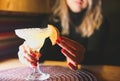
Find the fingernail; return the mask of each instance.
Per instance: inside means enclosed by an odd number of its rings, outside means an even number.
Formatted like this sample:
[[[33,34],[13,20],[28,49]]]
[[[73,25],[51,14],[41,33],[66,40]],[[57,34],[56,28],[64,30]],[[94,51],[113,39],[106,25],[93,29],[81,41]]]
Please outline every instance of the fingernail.
[[[68,64],[71,68],[73,70],[77,70],[78,69],[76,65],[75,67],[70,61]]]
[[[59,41],[57,38],[56,43],[60,43],[60,39]]]
[[[61,49],[61,51],[63,54],[66,50],[65,49]]]
[[[36,57],[36,54],[32,51],[30,51],[31,55],[34,57]]]
[[[37,67],[37,63],[35,63],[31,66],[33,66],[33,68]]]
[[[69,61],[68,65],[72,66],[72,63],[70,62]]]
[[[63,39],[60,37],[58,37],[56,41],[56,43],[61,43],[59,42]]]

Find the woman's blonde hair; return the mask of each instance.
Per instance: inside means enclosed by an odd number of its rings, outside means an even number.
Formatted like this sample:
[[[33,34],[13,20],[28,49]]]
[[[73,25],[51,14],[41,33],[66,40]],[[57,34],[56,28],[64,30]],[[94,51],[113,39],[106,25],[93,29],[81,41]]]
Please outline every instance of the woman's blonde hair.
[[[88,0],[88,6],[86,11],[82,20],[82,23],[78,26],[76,30],[78,30],[75,32],[79,32],[83,37],[90,37],[94,32],[94,30],[99,29],[100,26],[102,22],[102,18],[101,7],[101,0]],[[69,13],[67,5],[66,0],[56,0],[56,3],[53,8],[53,15],[60,17],[62,28],[62,34],[69,34],[69,24],[70,22],[69,17]]]

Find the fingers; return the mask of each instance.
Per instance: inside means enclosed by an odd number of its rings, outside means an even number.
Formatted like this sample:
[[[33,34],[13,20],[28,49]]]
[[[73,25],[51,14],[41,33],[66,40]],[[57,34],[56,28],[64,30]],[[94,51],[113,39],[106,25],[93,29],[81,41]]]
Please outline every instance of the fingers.
[[[68,64],[68,67],[73,70],[77,70],[78,68],[78,66],[77,65],[73,65],[70,61]]]
[[[65,37],[59,37],[56,42],[59,46],[66,50],[71,54],[74,56],[75,54],[78,55],[75,53],[84,53],[85,49],[83,46],[75,41],[72,40]]]
[[[72,47],[74,46],[70,47],[72,46],[68,44],[71,44],[67,42],[66,44],[66,42],[61,40],[57,40],[57,44],[61,47],[66,50],[71,54],[74,56],[75,56],[74,52],[75,54],[75,51]]]
[[[83,46],[76,42],[76,44],[75,44],[75,41],[73,41],[64,37],[64,39],[60,39],[60,40],[58,38],[57,43],[59,46],[62,47],[63,50],[62,50],[65,56],[69,57],[69,58],[73,59],[74,62],[74,59],[73,58],[77,59],[76,58],[79,58],[79,63],[78,60],[77,61],[79,64],[81,61],[82,58],[83,58],[83,55],[85,50],[83,47]],[[64,39],[67,39],[67,40],[64,40]],[[79,46],[80,48],[78,48]],[[71,44],[73,44],[71,45]],[[71,42],[70,41],[71,41]],[[75,45],[74,44],[75,44]],[[65,55],[66,54],[66,55]]]
[[[75,57],[70,54],[68,54],[70,53],[65,50],[63,48],[61,51],[67,58],[67,64],[69,68],[73,70],[77,70],[78,68],[79,58]]]
[[[39,52],[35,52],[33,51],[28,47],[24,44],[20,46],[19,49],[18,56],[21,63],[28,65],[31,67],[36,67],[37,65],[37,61],[41,55]]]
[[[79,61],[79,58],[75,56],[73,56],[68,52],[64,49],[61,50],[61,51],[65,56],[71,60],[74,65],[78,65]]]
[[[67,57],[68,67],[70,67],[72,69],[76,69],[78,64],[82,61],[84,56],[84,52],[85,50],[83,46],[75,41],[72,40],[65,37],[60,37],[60,39],[59,37],[57,41],[56,41],[59,46],[63,48],[62,49],[61,52]]]
[[[60,37],[57,39],[57,42],[63,43],[67,43],[69,47],[73,48],[75,51],[77,47],[78,48],[83,48],[83,46],[77,42],[66,37],[62,37],[64,36]]]
[[[30,55],[32,55],[36,60],[40,60],[38,59],[42,56],[41,55],[39,52],[30,50]]]

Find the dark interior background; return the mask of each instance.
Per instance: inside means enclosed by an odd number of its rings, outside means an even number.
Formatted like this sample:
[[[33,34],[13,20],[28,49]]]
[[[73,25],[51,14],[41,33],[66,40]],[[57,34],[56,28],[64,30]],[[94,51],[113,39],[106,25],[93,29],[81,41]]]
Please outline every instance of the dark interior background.
[[[22,40],[15,36],[14,31],[14,29],[19,28],[26,27],[41,26],[41,28],[44,24],[47,17],[48,18],[49,13],[39,13],[39,14],[19,12],[11,12],[3,10],[0,10],[0,60],[3,59],[14,57],[17,57],[18,46],[23,43],[23,40]],[[103,13],[104,15],[108,20],[110,24],[110,31],[108,44],[105,50],[106,57],[104,58],[107,58],[106,63],[107,64],[120,65],[120,0],[102,0],[103,2]],[[12,43],[8,44],[7,43],[8,41]],[[4,38],[4,36],[7,37],[9,38]],[[44,7],[46,5],[43,5],[43,9]],[[13,36],[11,39],[11,35]]]
[[[108,44],[105,52],[106,54],[106,58],[109,58],[105,61],[108,63],[113,64],[120,65],[120,0],[102,0],[103,2],[103,13],[104,15],[108,20],[110,24],[110,31]]]

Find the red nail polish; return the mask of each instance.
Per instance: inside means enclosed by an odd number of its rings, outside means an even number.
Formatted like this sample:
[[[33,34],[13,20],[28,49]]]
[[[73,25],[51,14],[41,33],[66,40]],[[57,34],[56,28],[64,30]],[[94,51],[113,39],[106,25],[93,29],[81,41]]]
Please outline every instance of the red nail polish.
[[[60,51],[64,53],[64,52],[67,50],[63,49]]]
[[[68,65],[72,66],[72,63],[70,62],[69,61]]]
[[[60,39],[59,41],[57,38],[56,43],[60,43]]]
[[[37,63],[35,63],[31,66],[33,66],[33,68],[37,67]]]
[[[36,54],[32,51],[30,51],[31,55],[34,57],[36,57]]]
[[[77,70],[79,68],[73,65],[73,64],[69,62],[68,64],[71,68],[73,70]]]
[[[60,43],[62,39],[61,37],[58,37],[56,41],[56,43]]]

